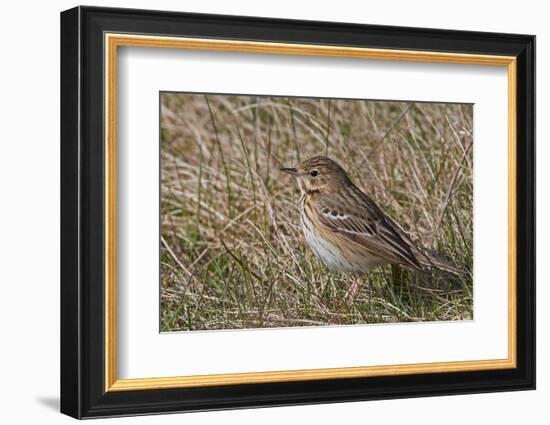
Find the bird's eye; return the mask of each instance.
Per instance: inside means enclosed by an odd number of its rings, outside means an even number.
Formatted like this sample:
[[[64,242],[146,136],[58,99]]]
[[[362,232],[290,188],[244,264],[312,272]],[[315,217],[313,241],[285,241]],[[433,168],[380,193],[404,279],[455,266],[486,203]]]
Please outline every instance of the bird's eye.
[[[318,176],[319,174],[320,173],[316,170],[312,170],[310,173],[311,176],[314,177]]]

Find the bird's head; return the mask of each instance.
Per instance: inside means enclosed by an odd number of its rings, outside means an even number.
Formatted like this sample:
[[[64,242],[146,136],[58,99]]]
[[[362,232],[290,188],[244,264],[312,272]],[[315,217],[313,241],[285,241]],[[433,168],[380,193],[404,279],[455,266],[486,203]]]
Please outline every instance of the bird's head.
[[[289,168],[286,167],[279,169],[297,178],[300,183],[302,188],[305,192],[316,191],[324,191],[329,192],[333,190],[337,190],[343,184],[348,184],[350,181],[344,169],[337,163],[328,157],[322,156],[316,156],[302,162],[298,166]]]

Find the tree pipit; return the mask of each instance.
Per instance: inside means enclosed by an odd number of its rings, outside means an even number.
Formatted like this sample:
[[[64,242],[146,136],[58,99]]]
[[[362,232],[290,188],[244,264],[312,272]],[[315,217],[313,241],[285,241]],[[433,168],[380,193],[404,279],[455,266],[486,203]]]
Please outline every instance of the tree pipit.
[[[345,298],[354,297],[362,275],[380,266],[388,264],[400,264],[416,271],[424,271],[424,267],[433,267],[453,273],[459,273],[458,271],[413,242],[401,228],[369,197],[354,185],[343,168],[329,157],[317,156],[300,163],[296,168],[281,168],[281,170],[297,178],[301,186],[300,211],[302,228],[306,240],[312,250],[330,270],[355,274],[356,278]]]

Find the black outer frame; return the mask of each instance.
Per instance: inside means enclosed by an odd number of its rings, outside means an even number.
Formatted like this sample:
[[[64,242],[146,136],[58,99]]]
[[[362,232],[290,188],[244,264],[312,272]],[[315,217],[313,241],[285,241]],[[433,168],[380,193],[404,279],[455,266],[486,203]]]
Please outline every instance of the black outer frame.
[[[320,22],[123,9],[78,7],[61,13],[61,412],[77,418],[85,418],[155,413],[318,403],[535,389],[535,40],[535,36]],[[112,32],[327,45],[517,56],[517,326],[517,369],[448,373],[222,386],[198,388],[112,392],[104,392],[104,146],[104,51],[103,32]]]

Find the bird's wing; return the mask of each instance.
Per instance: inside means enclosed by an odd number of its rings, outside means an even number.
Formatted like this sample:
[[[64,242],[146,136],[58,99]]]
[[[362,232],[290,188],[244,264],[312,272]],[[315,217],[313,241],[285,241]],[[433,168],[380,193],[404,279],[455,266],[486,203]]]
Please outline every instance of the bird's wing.
[[[314,206],[320,223],[329,229],[362,246],[370,252],[376,255],[387,258],[393,262],[400,263],[419,271],[423,270],[421,265],[413,253],[409,245],[399,234],[392,223],[374,202],[357,188],[353,186],[345,189],[335,196],[319,196]]]

